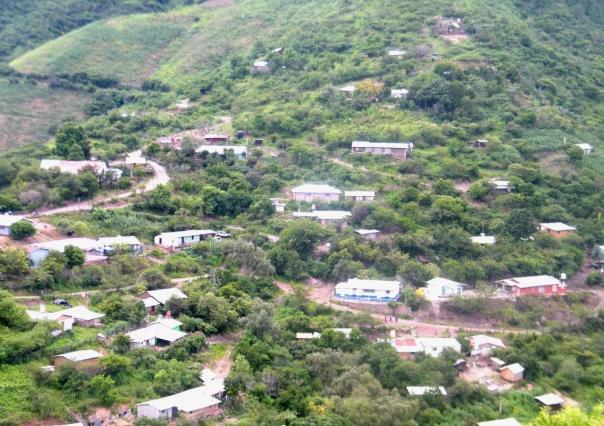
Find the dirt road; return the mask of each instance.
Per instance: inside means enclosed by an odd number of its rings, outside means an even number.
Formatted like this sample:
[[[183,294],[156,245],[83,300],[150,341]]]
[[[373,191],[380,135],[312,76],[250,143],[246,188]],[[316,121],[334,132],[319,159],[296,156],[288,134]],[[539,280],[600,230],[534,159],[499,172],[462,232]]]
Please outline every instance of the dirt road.
[[[93,200],[87,200],[79,202],[73,202],[65,206],[56,208],[41,210],[37,212],[37,216],[46,216],[76,212],[81,211],[88,211],[92,209],[94,205],[110,203],[103,208],[120,208],[129,205],[127,201],[123,203],[113,201],[118,200],[123,200],[132,196],[136,191],[127,191],[122,193]],[[160,185],[168,183],[170,178],[165,168],[156,162],[148,161],[148,164],[154,169],[154,176],[146,182],[142,192],[147,192],[155,188]],[[32,217],[31,213],[27,216]]]

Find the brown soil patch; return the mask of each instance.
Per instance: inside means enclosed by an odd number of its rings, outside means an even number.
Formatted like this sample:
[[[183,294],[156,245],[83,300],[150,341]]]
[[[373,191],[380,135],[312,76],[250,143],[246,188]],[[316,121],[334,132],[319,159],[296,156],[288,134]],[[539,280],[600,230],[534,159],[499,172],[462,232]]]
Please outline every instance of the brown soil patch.
[[[458,44],[464,41],[469,39],[469,36],[464,34],[461,34],[457,35],[442,35],[441,37],[446,41],[452,44]]]

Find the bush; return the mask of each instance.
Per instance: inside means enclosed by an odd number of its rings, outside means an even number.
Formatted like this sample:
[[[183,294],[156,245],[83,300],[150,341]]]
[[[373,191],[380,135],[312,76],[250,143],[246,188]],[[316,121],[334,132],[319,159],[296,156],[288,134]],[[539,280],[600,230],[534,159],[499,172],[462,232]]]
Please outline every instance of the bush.
[[[30,222],[23,220],[15,223],[10,226],[10,233],[11,237],[15,240],[22,240],[29,237],[35,235],[36,231],[35,227]]]
[[[604,284],[604,278],[602,274],[598,272],[591,272],[587,277],[585,283],[589,286],[597,286],[602,285],[603,282]]]

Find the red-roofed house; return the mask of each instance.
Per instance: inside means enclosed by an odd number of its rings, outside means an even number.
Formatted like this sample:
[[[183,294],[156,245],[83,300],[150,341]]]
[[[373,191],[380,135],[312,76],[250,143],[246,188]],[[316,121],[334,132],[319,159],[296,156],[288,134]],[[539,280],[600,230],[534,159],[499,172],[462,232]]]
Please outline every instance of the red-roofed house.
[[[541,276],[518,277],[501,280],[496,282],[497,287],[510,292],[515,296],[536,295],[550,296],[555,295],[562,295],[566,293],[566,285],[554,277],[545,275],[539,275]]]

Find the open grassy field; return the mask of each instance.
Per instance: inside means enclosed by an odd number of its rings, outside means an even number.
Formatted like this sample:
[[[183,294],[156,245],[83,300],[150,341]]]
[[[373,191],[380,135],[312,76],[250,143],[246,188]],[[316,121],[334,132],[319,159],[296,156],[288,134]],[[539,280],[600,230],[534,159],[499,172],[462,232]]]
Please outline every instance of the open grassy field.
[[[54,125],[68,118],[79,118],[83,116],[82,112],[90,97],[80,92],[51,89],[45,84],[33,84],[24,82],[17,84],[9,83],[8,80],[0,79],[0,149],[10,148],[36,142],[40,143],[48,140],[49,136],[48,129]]]

